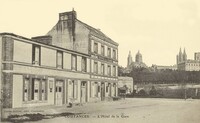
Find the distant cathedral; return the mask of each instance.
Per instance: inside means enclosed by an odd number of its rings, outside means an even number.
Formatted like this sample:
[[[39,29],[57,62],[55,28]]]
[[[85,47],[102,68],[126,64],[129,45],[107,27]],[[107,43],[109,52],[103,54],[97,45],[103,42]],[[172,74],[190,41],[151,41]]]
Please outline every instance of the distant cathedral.
[[[138,54],[137,52],[135,59],[135,62],[140,63],[142,63],[142,55],[138,50]]]
[[[127,62],[127,68],[130,69],[133,67],[140,68],[142,67],[147,68],[146,64],[144,62],[143,64],[142,55],[140,52],[141,51],[138,51],[135,57],[135,62],[133,62],[131,53],[130,50],[128,55]]]
[[[181,49],[180,47],[179,53],[176,57],[177,65],[186,61],[187,61],[187,55],[185,49],[185,47],[183,52],[183,54]]]
[[[129,53],[127,60],[127,67],[133,62],[131,52],[130,50]]]
[[[185,47],[183,53],[180,47],[179,53],[176,55],[177,67],[177,69],[183,71],[200,71],[200,52],[198,52],[194,53],[194,59],[187,59],[187,55],[185,49]]]

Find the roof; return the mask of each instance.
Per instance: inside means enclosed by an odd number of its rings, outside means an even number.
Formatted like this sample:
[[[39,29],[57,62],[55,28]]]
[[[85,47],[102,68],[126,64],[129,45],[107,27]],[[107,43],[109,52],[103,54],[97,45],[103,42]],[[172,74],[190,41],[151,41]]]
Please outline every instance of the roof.
[[[188,63],[200,63],[200,61],[196,60],[189,59],[185,62]]]
[[[81,21],[77,19],[76,20],[82,24],[93,33],[96,34],[98,34],[96,35],[101,37],[106,41],[113,44],[118,45],[119,45],[119,44],[111,39],[106,35],[102,32],[101,33],[100,29],[97,29]]]
[[[90,55],[80,52],[76,52],[78,51],[71,50],[64,48],[53,45],[45,44],[46,43],[41,43],[33,39],[31,39],[18,35],[17,35],[13,33],[3,32],[4,33],[0,33],[0,37],[1,36],[9,35],[12,36],[26,40],[32,41],[32,42],[44,45],[57,48],[67,51],[72,52],[79,54],[85,55],[88,56]],[[48,37],[48,36],[47,35],[47,37]]]

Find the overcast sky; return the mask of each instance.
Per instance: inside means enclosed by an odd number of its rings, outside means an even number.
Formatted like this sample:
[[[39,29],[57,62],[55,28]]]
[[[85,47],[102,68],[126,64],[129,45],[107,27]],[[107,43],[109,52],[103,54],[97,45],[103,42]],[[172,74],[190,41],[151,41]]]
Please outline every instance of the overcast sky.
[[[0,0],[0,32],[11,32],[28,38],[40,35],[44,35],[58,22],[58,13],[69,11],[71,11],[73,7],[77,13],[77,18],[82,21],[96,28],[98,28],[115,41],[119,43],[119,65],[126,66],[127,62],[127,58],[129,50],[132,52],[133,60],[135,60],[135,55],[139,49],[142,54],[144,62],[149,66],[153,64],[162,65],[174,65],[176,62],[176,57],[180,47],[185,48],[189,59],[194,59],[194,52],[200,52],[200,0]]]

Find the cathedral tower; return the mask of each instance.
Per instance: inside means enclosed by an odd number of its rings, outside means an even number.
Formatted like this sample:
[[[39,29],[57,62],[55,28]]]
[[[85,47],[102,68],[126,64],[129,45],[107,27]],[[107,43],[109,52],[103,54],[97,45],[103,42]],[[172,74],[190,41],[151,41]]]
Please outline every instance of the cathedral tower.
[[[183,54],[181,49],[180,47],[179,53],[176,57],[177,61],[177,65],[182,62],[188,61],[187,60],[187,55],[185,49],[185,47],[183,52]]]
[[[184,47],[183,57],[183,61],[187,61],[187,55]]]
[[[135,58],[135,62],[140,63],[144,62],[142,60],[142,55],[139,50],[138,53],[137,53]]]
[[[133,62],[131,52],[130,50],[129,53],[127,60],[127,67]]]

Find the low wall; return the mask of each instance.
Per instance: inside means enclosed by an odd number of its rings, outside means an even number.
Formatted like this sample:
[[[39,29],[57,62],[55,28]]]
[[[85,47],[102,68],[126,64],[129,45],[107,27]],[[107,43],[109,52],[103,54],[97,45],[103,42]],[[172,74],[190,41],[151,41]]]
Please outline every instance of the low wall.
[[[168,98],[196,98],[200,99],[200,85],[198,84],[142,84],[138,84],[134,86],[135,92],[136,92],[135,96],[146,97],[151,97]]]

